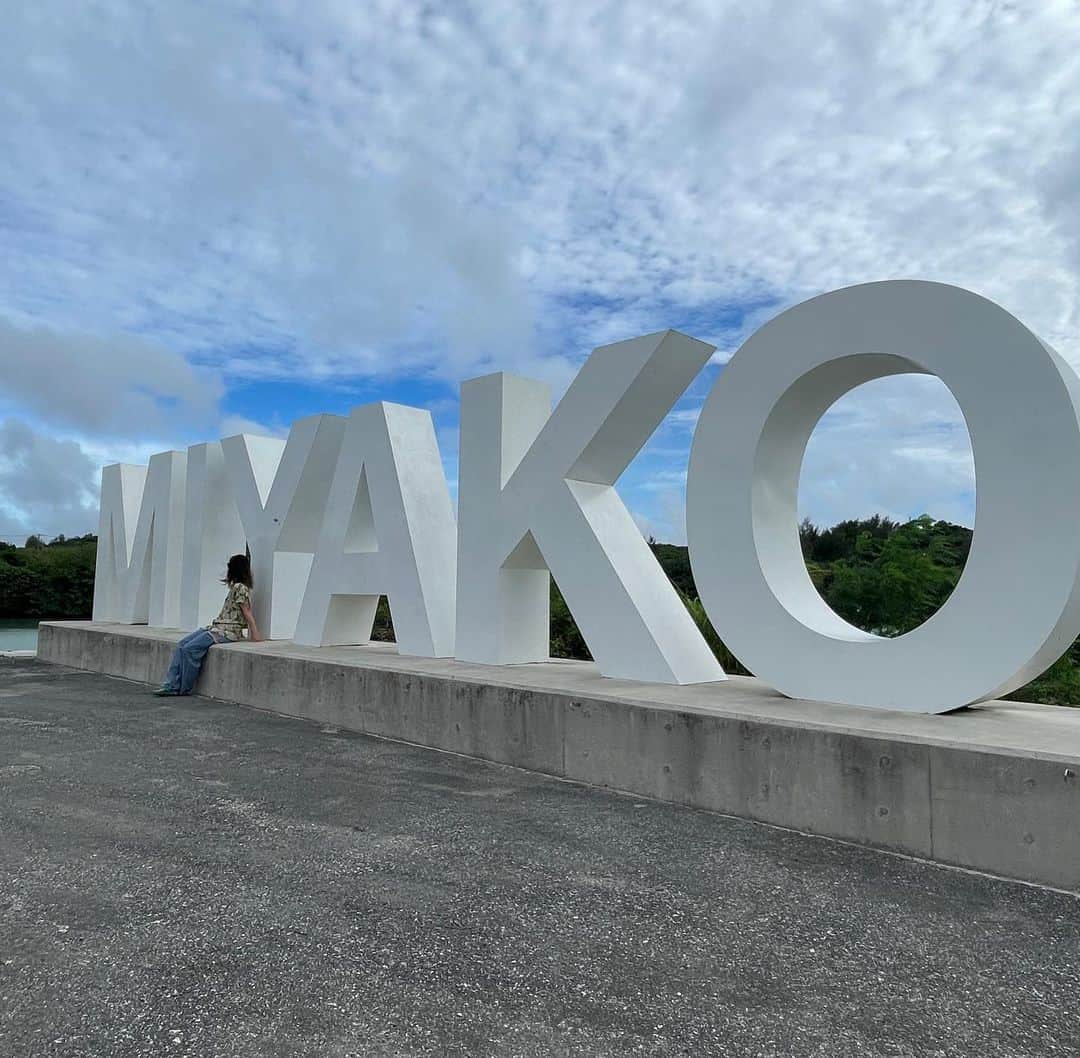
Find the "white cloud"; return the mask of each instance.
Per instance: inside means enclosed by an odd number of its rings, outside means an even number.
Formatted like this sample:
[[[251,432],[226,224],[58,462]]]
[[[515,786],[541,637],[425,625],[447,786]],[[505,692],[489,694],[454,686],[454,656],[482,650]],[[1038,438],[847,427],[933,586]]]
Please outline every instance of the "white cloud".
[[[806,448],[800,485],[800,514],[825,527],[845,519],[881,514],[902,522],[925,513],[961,524],[972,525],[974,513],[975,471],[969,436],[960,409],[946,387],[934,377],[909,375],[883,379],[860,386],[836,403],[823,418]]]
[[[21,543],[26,535],[36,533],[47,539],[60,534],[79,535],[97,529],[97,466],[75,441],[56,439],[38,432],[21,420],[7,419],[0,422],[0,539]]]
[[[287,438],[289,430],[289,425],[278,422],[272,425],[267,424],[240,416],[226,416],[222,421],[219,428],[220,437],[227,437],[239,434],[248,434],[267,437]]]
[[[84,334],[64,334],[42,327],[23,330],[0,320],[0,376],[4,381],[0,402],[58,426],[90,432],[105,437],[159,436],[182,423],[186,430],[204,429],[214,420],[223,388],[219,376],[207,369],[197,371],[180,355],[146,339],[124,335],[101,338]]]
[[[804,455],[799,494],[799,518],[806,517],[823,527],[848,519],[881,514],[901,522],[928,512],[934,517],[970,526],[974,520],[975,472],[970,440],[959,406],[942,382],[930,376],[908,375],[882,379],[860,386],[833,405],[815,428]],[[686,453],[670,443],[695,425],[701,408],[678,408],[667,417],[666,425],[633,463],[621,490],[644,533],[666,542],[686,543],[685,513]]]
[[[997,299],[1075,363],[1080,363],[1080,152],[1080,8],[1060,0],[934,4],[894,0],[738,3],[589,0],[557,5],[292,2],[144,5],[115,0],[93,6],[44,1],[5,12],[0,101],[0,315],[24,336],[35,327],[80,338],[81,356],[54,342],[43,364],[61,356],[71,379],[52,390],[40,373],[10,384],[11,361],[4,361],[6,412],[60,420],[91,444],[161,435],[186,444],[197,415],[217,416],[214,378],[340,381],[391,376],[453,381],[497,368],[536,374],[562,388],[590,346],[674,325],[715,343],[722,363],[751,328],[793,301],[848,283],[902,276],[957,282]],[[929,435],[917,401],[897,398],[895,418],[827,423],[806,464],[816,518],[873,504],[957,514],[968,502],[953,448]],[[176,392],[183,408],[167,427],[154,426],[162,392]],[[119,348],[118,333],[145,344],[124,358],[91,340]],[[119,414],[107,394],[125,383],[121,362],[133,373]],[[844,445],[857,445],[865,471],[846,470]],[[655,498],[644,514],[662,520]]]
[[[529,363],[531,342],[543,357],[584,353],[561,336],[569,317],[577,340],[604,341],[753,299],[779,304],[844,283],[902,274],[956,280],[996,296],[1074,353],[1076,197],[1048,192],[1044,171],[1072,172],[1070,139],[1078,114],[1079,15],[1066,5],[977,3],[953,8],[874,2],[861,5],[583,3],[539,13],[488,5],[437,10],[415,5],[309,5],[303,18],[288,4],[84,8],[24,4],[7,25],[4,180],[15,230],[9,298],[22,313],[120,319],[131,329],[150,327],[187,349],[229,348],[229,369],[241,374],[424,371],[465,373],[494,363]],[[262,343],[276,352],[247,357],[242,350]]]

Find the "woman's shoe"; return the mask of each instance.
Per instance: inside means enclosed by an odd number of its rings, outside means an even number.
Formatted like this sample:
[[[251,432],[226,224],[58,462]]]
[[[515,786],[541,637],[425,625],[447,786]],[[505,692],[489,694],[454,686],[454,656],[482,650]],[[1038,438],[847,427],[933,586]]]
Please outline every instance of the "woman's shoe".
[[[152,692],[154,696],[160,697],[177,696],[179,692],[168,687],[163,686]]]

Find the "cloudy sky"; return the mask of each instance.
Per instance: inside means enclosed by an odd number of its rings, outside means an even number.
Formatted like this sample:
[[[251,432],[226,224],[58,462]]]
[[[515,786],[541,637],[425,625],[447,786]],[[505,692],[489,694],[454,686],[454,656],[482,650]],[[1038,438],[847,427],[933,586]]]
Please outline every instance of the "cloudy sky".
[[[38,2],[8,6],[0,53],[0,538],[93,529],[99,466],[243,430],[280,433],[297,417],[385,398],[433,409],[450,480],[456,479],[458,382],[497,369],[546,378],[560,391],[594,345],[672,326],[717,344],[718,353],[619,485],[644,529],[663,539],[682,540],[685,459],[698,407],[728,358],[753,328],[795,301],[848,283],[909,276],[958,283],[999,301],[1073,362],[1080,365],[1080,6],[1070,1],[685,2],[415,3],[409,1]],[[927,512],[971,524],[975,499],[970,450],[956,404],[934,379],[884,381],[851,394],[822,421],[803,466],[802,510],[822,524],[877,511],[901,518]]]

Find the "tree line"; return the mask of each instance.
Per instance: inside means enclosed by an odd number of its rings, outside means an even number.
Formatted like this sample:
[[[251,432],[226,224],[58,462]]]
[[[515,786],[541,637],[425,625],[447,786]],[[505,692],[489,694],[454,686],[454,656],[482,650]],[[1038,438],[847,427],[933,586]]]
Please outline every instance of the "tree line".
[[[803,553],[812,582],[832,609],[852,624],[878,635],[897,636],[917,627],[941,607],[957,584],[971,547],[972,530],[925,516],[903,523],[876,516],[867,519],[847,520],[825,530],[805,520],[799,530]],[[22,547],[0,542],[0,618],[86,619],[91,615],[97,538],[88,535],[75,538],[58,537],[48,542],[31,536]],[[748,673],[716,635],[698,595],[686,547],[649,541],[650,547],[712,649],[728,673]],[[1010,697],[1017,699],[1080,706],[1080,639],[1047,673]],[[589,660],[588,648],[554,580],[551,589],[551,656]],[[393,624],[385,598],[379,605],[373,639],[393,640]]]
[[[845,521],[824,530],[806,519],[799,527],[800,542],[811,580],[828,605],[845,620],[868,632],[893,638],[920,626],[944,604],[958,583],[971,547],[972,529],[924,516],[902,523],[880,516]],[[726,647],[713,627],[697,592],[686,547],[649,541],[651,549],[683,600],[698,627],[728,674],[751,674]],[[1012,699],[1062,705],[1080,705],[1080,639],[1043,676],[1008,696]],[[554,583],[552,589],[552,656],[588,658],[587,648]]]
[[[47,543],[37,536],[29,536],[22,547],[0,541],[0,618],[84,619],[90,616],[92,608],[96,552],[96,536],[90,534],[80,537],[70,538],[60,535]]]

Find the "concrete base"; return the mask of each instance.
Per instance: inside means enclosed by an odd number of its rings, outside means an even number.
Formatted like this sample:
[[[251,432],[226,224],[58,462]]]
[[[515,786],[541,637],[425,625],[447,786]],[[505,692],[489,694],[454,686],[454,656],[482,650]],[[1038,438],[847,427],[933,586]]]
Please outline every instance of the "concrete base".
[[[604,679],[589,663],[560,661],[514,668],[398,656],[393,646],[314,648],[279,641],[214,647],[203,670],[198,691],[210,697],[558,776],[1073,891],[1080,889],[1080,710],[998,701],[944,716],[866,710],[786,699],[754,679],[734,678],[725,683],[678,687]],[[42,623],[37,655],[47,661],[150,683],[160,681],[180,631],[82,622]]]

